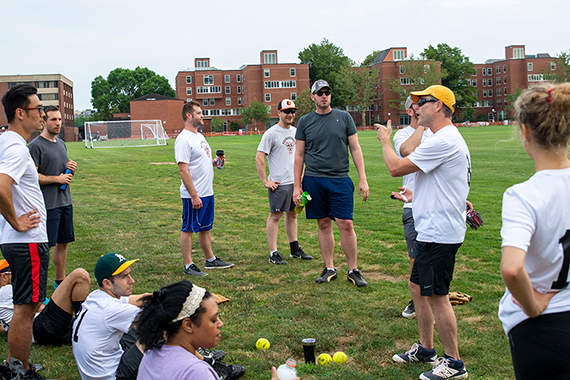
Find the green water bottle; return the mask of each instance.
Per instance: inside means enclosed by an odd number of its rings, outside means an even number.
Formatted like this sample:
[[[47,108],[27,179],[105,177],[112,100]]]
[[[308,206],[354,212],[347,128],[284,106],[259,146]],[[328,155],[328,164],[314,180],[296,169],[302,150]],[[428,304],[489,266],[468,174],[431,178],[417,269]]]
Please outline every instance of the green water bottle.
[[[299,197],[299,206],[296,206],[295,209],[296,213],[301,213],[303,209],[308,202],[312,200],[312,198],[309,194],[309,193],[305,191]]]

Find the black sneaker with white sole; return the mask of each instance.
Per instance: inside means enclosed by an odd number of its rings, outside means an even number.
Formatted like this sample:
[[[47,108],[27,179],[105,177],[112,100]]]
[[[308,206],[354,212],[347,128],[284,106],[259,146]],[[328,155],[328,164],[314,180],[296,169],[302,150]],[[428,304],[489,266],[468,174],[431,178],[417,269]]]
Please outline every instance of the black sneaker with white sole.
[[[205,276],[208,274],[204,272],[198,267],[193,263],[192,262],[189,267],[184,269],[184,274],[195,276]]]
[[[280,252],[276,252],[272,254],[271,253],[269,260],[270,263],[279,265],[283,265],[287,264],[287,261],[283,259],[279,253]]]
[[[432,364],[436,364],[437,358],[436,349],[427,349],[418,342],[413,344],[411,348],[403,354],[395,354],[392,358],[395,362],[402,363],[425,362]]]
[[[335,270],[331,270],[325,267],[321,273],[321,274],[315,281],[318,283],[324,283],[332,281],[336,279],[337,277],[337,271]]]
[[[211,262],[210,262],[206,260],[205,265],[205,269],[222,269],[229,268],[235,266],[233,265],[235,264],[222,261],[221,259],[216,257],[216,259]]]
[[[352,273],[348,273],[347,278],[347,280],[352,282],[355,285],[359,287],[364,287],[368,285],[368,284],[363,278],[360,271],[357,269],[353,269]]]
[[[402,312],[402,316],[405,318],[412,319],[416,317],[416,315],[414,303],[412,299]]]
[[[291,252],[290,257],[293,258],[300,258],[304,260],[312,260],[313,258],[312,256],[308,255],[299,247],[300,248],[295,251]]]

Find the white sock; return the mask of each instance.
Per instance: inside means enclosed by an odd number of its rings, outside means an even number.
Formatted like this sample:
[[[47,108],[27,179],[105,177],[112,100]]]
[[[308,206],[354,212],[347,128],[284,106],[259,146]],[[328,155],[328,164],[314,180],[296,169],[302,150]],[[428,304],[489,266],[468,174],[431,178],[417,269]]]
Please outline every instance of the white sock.
[[[215,254],[212,258],[205,260],[208,262],[212,262],[217,259],[216,258]]]
[[[276,254],[277,252],[278,254],[278,250],[273,250],[275,251],[270,251],[270,256],[272,256]]]

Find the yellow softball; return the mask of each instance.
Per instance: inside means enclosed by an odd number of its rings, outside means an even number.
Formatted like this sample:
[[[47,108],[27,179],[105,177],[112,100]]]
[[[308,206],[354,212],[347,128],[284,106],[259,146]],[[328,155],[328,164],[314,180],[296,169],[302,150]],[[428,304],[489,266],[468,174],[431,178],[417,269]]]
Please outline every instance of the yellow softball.
[[[269,349],[270,345],[270,342],[265,338],[259,338],[256,343],[256,348],[259,350],[265,350]]]
[[[332,360],[333,358],[334,363],[338,364],[342,364],[346,363],[347,359],[347,355],[343,352],[339,351],[334,354]]]
[[[332,359],[330,355],[326,353],[323,353],[319,355],[317,359],[318,364],[322,366],[327,366],[331,364],[332,363]]]

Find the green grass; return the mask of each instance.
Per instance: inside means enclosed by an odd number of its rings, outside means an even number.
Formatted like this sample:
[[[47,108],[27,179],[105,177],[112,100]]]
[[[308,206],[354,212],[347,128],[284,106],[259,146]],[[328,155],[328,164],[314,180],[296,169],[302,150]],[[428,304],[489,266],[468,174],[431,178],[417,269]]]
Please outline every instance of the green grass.
[[[315,221],[307,221],[302,214],[298,224],[300,244],[316,260],[305,262],[290,259],[287,266],[269,265],[265,229],[268,207],[267,194],[256,173],[254,157],[261,136],[233,136],[208,138],[212,150],[224,149],[227,159],[225,168],[215,172],[216,218],[212,233],[214,253],[236,264],[233,269],[212,271],[209,276],[192,280],[211,291],[230,298],[231,302],[219,306],[224,325],[219,347],[227,352],[226,362],[241,364],[248,368],[244,379],[269,379],[269,368],[292,357],[302,363],[302,338],[317,338],[317,353],[345,351],[349,359],[346,366],[314,367],[300,363],[298,370],[302,379],[414,379],[429,367],[425,365],[395,365],[390,356],[407,350],[418,338],[417,322],[399,317],[410,298],[407,283],[409,269],[401,218],[401,203],[389,199],[389,194],[401,184],[401,178],[391,178],[384,164],[380,145],[373,131],[359,132],[371,193],[367,202],[356,199],[354,217],[359,249],[359,266],[369,283],[367,288],[357,289],[345,280],[347,267],[336,230],[335,264],[339,270],[339,280],[329,284],[316,284],[315,280],[322,268]],[[174,164],[173,139],[168,146],[140,148],[85,149],[83,143],[68,143],[69,156],[79,163],[72,185],[77,242],[70,244],[67,268],[84,267],[92,274],[97,258],[106,252],[117,251],[129,258],[141,258],[133,267],[134,293],[151,291],[169,283],[189,278],[182,274],[182,259],[179,250],[181,203],[179,196],[180,177]],[[471,304],[454,307],[458,323],[460,352],[472,379],[513,379],[509,345],[497,316],[497,307],[504,290],[499,271],[500,254],[501,200],[505,188],[529,178],[535,170],[532,162],[524,152],[512,126],[506,127],[476,127],[460,129],[471,151],[473,170],[470,199],[484,219],[484,226],[476,231],[468,229],[465,241],[458,254],[452,289],[473,295]],[[60,348],[33,346],[30,360],[46,365],[43,376],[62,379],[79,379],[70,346]],[[255,350],[255,342],[260,336],[269,339],[272,347],[266,351]],[[284,254],[288,252],[288,243],[281,223],[278,246]],[[197,263],[203,267],[203,256],[196,240],[193,254]],[[6,333],[0,333],[0,347],[6,352]],[[442,345],[436,333],[435,348],[442,354]],[[53,284],[53,269],[51,265],[49,285]],[[356,170],[352,166],[351,174],[357,182]],[[92,290],[97,287],[92,275]]]

